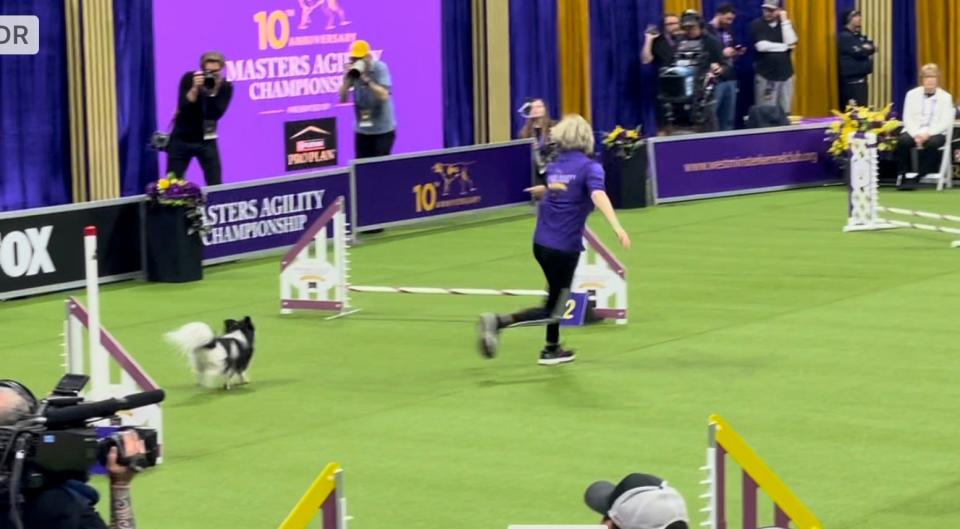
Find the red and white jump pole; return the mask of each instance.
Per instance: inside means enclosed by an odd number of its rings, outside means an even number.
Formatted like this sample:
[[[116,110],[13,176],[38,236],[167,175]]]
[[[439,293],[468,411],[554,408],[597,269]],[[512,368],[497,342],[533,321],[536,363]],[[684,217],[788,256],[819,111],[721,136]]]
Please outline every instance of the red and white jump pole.
[[[95,226],[87,226],[84,230],[84,250],[88,321],[88,333],[90,356],[90,377],[91,381],[90,400],[106,398],[109,391],[110,374],[108,357],[101,346],[101,334],[97,244],[97,230]]]

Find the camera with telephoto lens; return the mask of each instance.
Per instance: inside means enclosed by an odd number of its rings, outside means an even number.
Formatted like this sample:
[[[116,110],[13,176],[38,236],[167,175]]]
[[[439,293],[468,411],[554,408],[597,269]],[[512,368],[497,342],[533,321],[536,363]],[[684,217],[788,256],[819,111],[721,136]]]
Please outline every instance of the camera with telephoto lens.
[[[365,61],[361,59],[355,59],[351,64],[347,72],[347,76],[351,81],[355,81],[361,77],[366,71],[367,65]]]
[[[107,419],[113,424],[119,424],[116,412],[160,403],[165,397],[163,390],[155,390],[94,402],[85,402],[80,393],[90,378],[85,375],[69,374],[64,376],[48,397],[38,401],[26,387],[14,381],[0,379],[0,387],[12,390],[28,403],[29,412],[12,425],[0,426],[0,499],[11,498],[10,510],[16,512],[22,491],[47,487],[72,479],[87,481],[90,469],[96,464],[105,465],[110,448],[116,447],[118,451],[117,463],[137,471],[156,465],[160,453],[157,433],[155,429],[120,427],[105,437],[100,435],[93,423]],[[144,443],[146,450],[145,454],[130,454],[126,452],[122,432],[134,431]]]

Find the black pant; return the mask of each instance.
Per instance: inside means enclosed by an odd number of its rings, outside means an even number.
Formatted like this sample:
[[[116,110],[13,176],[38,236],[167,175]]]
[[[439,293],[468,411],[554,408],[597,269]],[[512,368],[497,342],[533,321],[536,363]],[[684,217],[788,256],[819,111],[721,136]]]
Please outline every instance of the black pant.
[[[216,185],[222,183],[220,158],[216,140],[204,140],[198,143],[186,142],[171,136],[168,152],[168,158],[167,173],[174,173],[179,179],[183,176],[193,158],[197,158],[203,172],[206,185]]]
[[[529,309],[511,315],[512,324],[533,323],[547,324],[546,337],[547,344],[559,344],[559,319],[568,295],[580,257],[580,252],[568,252],[554,249],[534,244],[533,252],[536,259],[542,269],[548,284],[548,295],[543,306]]]
[[[840,97],[840,103],[839,110],[844,111],[847,105],[851,99],[855,101],[857,106],[864,106],[868,104],[868,95],[869,89],[867,80],[865,78],[860,80],[854,79],[841,80],[839,89]]]
[[[924,147],[918,151],[918,167],[913,167],[911,151],[916,148],[916,143],[914,138],[906,132],[903,132],[898,139],[897,151],[899,164],[899,170],[901,174],[909,172],[917,172],[921,175],[931,173],[938,172],[940,166],[941,154],[938,150],[945,145],[946,138],[944,134],[940,134],[929,137],[924,143]]]
[[[395,131],[391,131],[383,134],[364,134],[356,133],[355,138],[355,144],[356,158],[366,158],[390,155],[395,139]]]

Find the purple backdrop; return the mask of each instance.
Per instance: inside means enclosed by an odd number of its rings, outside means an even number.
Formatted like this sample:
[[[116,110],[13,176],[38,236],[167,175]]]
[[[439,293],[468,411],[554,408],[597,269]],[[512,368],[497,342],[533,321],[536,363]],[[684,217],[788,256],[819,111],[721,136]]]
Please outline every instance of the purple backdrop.
[[[243,185],[227,185],[211,187],[207,195],[207,204],[204,210],[206,224],[212,229],[204,238],[204,260],[221,258],[293,245],[310,226],[338,196],[344,196],[349,208],[350,200],[349,170],[336,171],[269,180]]]
[[[158,107],[158,124],[165,129],[175,111],[178,81],[184,73],[198,69],[200,54],[211,49],[223,52],[227,60],[227,73],[234,85],[234,98],[219,127],[224,183],[288,174],[285,123],[335,117],[336,137],[324,137],[327,151],[333,146],[339,167],[353,159],[353,105],[340,106],[336,99],[348,47],[356,38],[370,41],[375,56],[380,56],[390,67],[397,120],[397,138],[394,153],[442,148],[441,18],[439,0],[400,2],[393,0],[246,0],[231,2],[200,0],[155,0],[154,5]],[[324,149],[323,142],[305,135],[300,143],[305,151]],[[192,181],[203,182],[199,167],[194,161],[187,175]],[[284,90],[305,91],[307,95],[284,95]],[[161,172],[166,170],[166,156],[161,156]],[[295,127],[299,132],[311,124],[300,124]],[[324,130],[331,122],[313,125]],[[330,152],[322,158],[329,163]],[[338,11],[328,9],[332,3]]]
[[[531,197],[523,190],[532,184],[532,141],[521,141],[468,150],[456,149],[451,152],[422,153],[398,158],[388,158],[359,161],[354,165],[356,210],[355,226],[365,228],[412,221],[455,213],[528,202]]]
[[[828,146],[823,126],[810,128],[798,128],[753,134],[747,133],[709,137],[690,136],[666,141],[653,139],[651,146],[656,172],[656,201],[663,202],[751,192],[768,189],[811,185],[840,180],[838,172],[827,153]]]

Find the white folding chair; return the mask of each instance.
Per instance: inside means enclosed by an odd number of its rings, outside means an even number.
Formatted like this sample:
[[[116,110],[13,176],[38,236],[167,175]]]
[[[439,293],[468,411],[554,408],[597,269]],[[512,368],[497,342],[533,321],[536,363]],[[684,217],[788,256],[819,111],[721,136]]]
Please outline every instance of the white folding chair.
[[[937,190],[941,191],[945,188],[953,188],[952,155],[953,151],[952,140],[954,126],[950,126],[946,133],[946,141],[942,149],[942,156],[940,170],[937,176]]]
[[[942,155],[938,173],[929,173],[919,177],[920,183],[927,184],[931,184],[936,183],[938,191],[953,187],[952,155],[953,151],[952,141],[953,131],[953,126],[950,126],[945,133],[945,142],[944,146],[940,148]],[[917,158],[918,152],[914,149],[912,153],[913,162],[913,166],[917,168]]]

